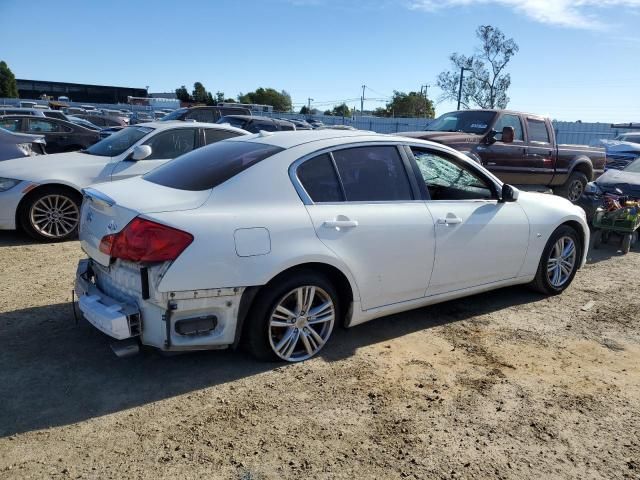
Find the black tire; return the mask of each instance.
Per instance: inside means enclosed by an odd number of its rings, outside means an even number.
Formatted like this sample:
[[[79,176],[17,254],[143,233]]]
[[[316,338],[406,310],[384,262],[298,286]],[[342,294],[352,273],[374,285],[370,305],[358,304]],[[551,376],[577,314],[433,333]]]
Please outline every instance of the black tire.
[[[585,174],[581,172],[572,172],[565,184],[554,189],[554,193],[567,199],[574,203],[577,202],[582,195],[589,180]]]
[[[629,253],[631,247],[633,236],[633,234],[625,234],[622,239],[621,248],[622,253],[625,254]]]
[[[564,225],[557,228],[550,237],[543,251],[539,264],[535,279],[531,282],[530,287],[537,291],[546,295],[556,295],[562,293],[571,284],[580,265],[582,260],[583,249],[582,238],[571,226]],[[573,240],[576,248],[574,265],[568,278],[562,285],[558,286],[553,285],[549,280],[547,268],[551,252],[555,245],[562,237],[568,237]]]
[[[252,355],[263,361],[284,361],[295,362],[305,360],[314,356],[324,347],[341,316],[341,306],[339,302],[339,296],[334,286],[324,275],[311,271],[304,271],[296,272],[289,276],[275,281],[262,288],[257,295],[251,308],[243,330],[243,343]],[[270,321],[276,307],[294,290],[305,286],[313,286],[319,289],[330,298],[334,309],[333,320],[325,340],[317,351],[310,356],[299,360],[283,358],[277,354],[272,346],[272,339],[270,331]],[[291,325],[294,330],[299,327]]]
[[[603,242],[603,234],[602,230],[596,230],[593,235],[593,248],[595,249],[599,249]]]
[[[40,188],[30,193],[20,206],[18,213],[18,220],[23,230],[34,239],[43,242],[58,242],[76,238],[80,219],[81,196],[76,192],[67,188],[55,186]],[[38,208],[49,199],[54,199],[57,198],[59,203],[57,222],[60,226],[56,228],[51,227],[51,234],[47,234],[43,224],[38,225],[37,220],[44,212]]]

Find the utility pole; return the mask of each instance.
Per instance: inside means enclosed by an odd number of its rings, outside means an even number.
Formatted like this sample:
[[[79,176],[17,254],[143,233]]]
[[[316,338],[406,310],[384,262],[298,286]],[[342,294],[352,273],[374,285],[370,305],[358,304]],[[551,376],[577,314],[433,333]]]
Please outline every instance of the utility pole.
[[[365,95],[365,93],[366,85],[362,85],[362,89],[361,106],[361,117],[363,114],[363,106]]]
[[[463,67],[461,67],[460,78],[459,86],[458,99],[457,106],[457,110],[460,110],[461,100],[463,81],[464,70],[469,70],[470,69]]]
[[[425,104],[425,118],[427,118],[428,102],[427,89],[432,85],[428,84],[424,84],[426,85],[421,85],[421,94],[425,95],[424,96]],[[424,88],[424,92],[423,94],[423,90]]]

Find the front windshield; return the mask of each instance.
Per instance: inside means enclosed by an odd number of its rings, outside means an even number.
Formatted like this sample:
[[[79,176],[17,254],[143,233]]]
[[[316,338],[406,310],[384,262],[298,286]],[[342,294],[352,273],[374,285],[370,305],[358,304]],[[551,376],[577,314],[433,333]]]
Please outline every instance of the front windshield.
[[[181,115],[185,113],[188,109],[186,108],[181,108],[169,113],[160,119],[162,121],[179,120]]]
[[[98,142],[82,152],[93,155],[114,157],[121,154],[132,146],[141,139],[154,130],[153,128],[137,126],[130,126],[123,129]]]
[[[628,165],[624,170],[626,172],[636,173],[640,173],[640,157],[633,162]]]
[[[495,112],[483,111],[460,111],[445,114],[439,117],[427,126],[426,131],[456,132],[461,132],[478,134],[482,134],[486,133],[496,114]]]

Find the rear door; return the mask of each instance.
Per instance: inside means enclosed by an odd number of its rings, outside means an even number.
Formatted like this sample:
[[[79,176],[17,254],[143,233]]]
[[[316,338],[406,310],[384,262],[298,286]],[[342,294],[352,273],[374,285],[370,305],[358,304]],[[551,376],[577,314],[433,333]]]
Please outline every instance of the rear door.
[[[541,118],[526,116],[527,148],[526,163],[529,169],[529,184],[546,185],[550,184],[554,174],[555,162],[555,149],[552,142],[553,136],[545,119]]]
[[[57,153],[65,151],[73,146],[80,145],[75,140],[72,129],[54,120],[43,117],[33,117],[27,119],[27,132],[30,133],[44,135],[47,143],[47,153]]]
[[[116,163],[113,168],[111,175],[111,180],[114,181],[144,174],[174,158],[198,148],[201,145],[197,126],[192,128],[179,128],[161,131],[141,144],[151,146],[152,151],[151,155],[144,159],[136,161],[129,157]]]
[[[430,283],[426,293],[431,296],[506,280],[517,276],[523,264],[528,245],[529,233],[529,223],[524,211],[517,202],[499,203],[497,193],[497,186],[480,169],[438,150],[412,146],[411,150],[430,197],[426,203],[435,223],[435,260]]]
[[[320,154],[297,165],[296,175],[307,197],[305,203],[319,239],[347,265],[356,280],[361,298],[361,308],[365,310],[423,297],[431,274],[435,247],[433,221],[417,189],[415,177],[411,179],[407,172],[408,161],[397,145],[368,145],[338,149]]]
[[[526,152],[526,147],[524,135],[524,129],[520,117],[514,114],[504,114],[500,114],[492,129],[497,132],[495,138],[495,142],[491,144],[479,145],[477,150],[483,165],[502,180],[507,183],[513,183],[517,184],[526,183],[526,176],[523,172],[528,173],[525,160]],[[514,141],[511,143],[503,143],[501,133],[504,127],[512,127],[514,130]]]

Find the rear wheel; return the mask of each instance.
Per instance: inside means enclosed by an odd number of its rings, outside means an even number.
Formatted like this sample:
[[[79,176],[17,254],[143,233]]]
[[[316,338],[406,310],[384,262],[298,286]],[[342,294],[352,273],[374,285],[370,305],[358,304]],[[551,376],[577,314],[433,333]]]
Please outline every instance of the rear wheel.
[[[535,278],[531,285],[535,290],[548,295],[555,295],[561,293],[570,285],[574,278],[581,261],[583,248],[579,235],[574,229],[568,226],[562,226],[555,230],[549,239],[541,257],[537,273]]]
[[[587,176],[581,172],[573,172],[569,177],[566,183],[563,185],[554,189],[554,193],[567,199],[574,203],[578,201],[582,195],[588,182]]]
[[[340,314],[340,307],[337,292],[329,280],[322,275],[310,271],[296,273],[287,278],[266,287],[258,294],[249,316],[244,333],[246,343],[251,353],[260,360],[299,362],[315,356],[324,346],[331,336],[336,321]]]
[[[630,251],[633,238],[633,234],[625,234],[623,237],[621,246],[621,250],[623,254],[627,254]]]
[[[80,216],[80,195],[67,189],[59,187],[44,187],[36,191],[26,200],[19,213],[20,224],[27,234],[37,240],[51,242],[61,241],[73,238],[77,235]]]

